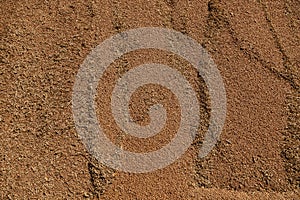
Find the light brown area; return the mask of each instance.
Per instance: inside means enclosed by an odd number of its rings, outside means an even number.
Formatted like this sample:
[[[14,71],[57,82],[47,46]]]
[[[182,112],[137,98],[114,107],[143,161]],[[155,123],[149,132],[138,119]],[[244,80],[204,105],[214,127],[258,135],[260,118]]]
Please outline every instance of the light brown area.
[[[124,1],[86,1],[82,0],[70,1],[45,1],[31,0],[21,1],[3,0],[0,4],[0,166],[0,199],[20,199],[24,198],[37,199],[174,199],[297,199],[299,188],[299,76],[299,49],[300,5],[297,0],[249,1],[232,0],[228,1],[210,0],[190,1],[186,0]],[[207,49],[217,65],[224,79],[228,101],[228,109],[226,123],[219,142],[209,156],[202,160],[196,158],[209,114],[209,104],[203,82],[185,61],[166,52],[150,51],[141,51],[126,55],[113,64],[107,74],[111,82],[103,81],[109,86],[113,86],[113,81],[127,70],[145,61],[157,61],[179,69],[189,80],[199,95],[203,119],[199,135],[193,146],[179,159],[171,165],[161,170],[146,174],[133,174],[115,171],[100,164],[89,155],[77,135],[73,121],[71,106],[72,87],[80,65],[90,51],[108,37],[125,30],[145,26],[166,27],[180,31],[195,39]],[[172,118],[168,118],[169,128],[151,140],[143,141],[126,137],[120,133],[108,130],[108,136],[119,145],[123,145],[130,150],[141,151],[153,150],[168,142],[174,133],[178,116],[177,107]],[[141,123],[147,123],[147,106],[154,102],[161,101],[168,105],[176,103],[176,99],[164,89],[153,86],[140,90],[132,99],[132,116]],[[108,112],[109,108],[97,101],[99,120],[108,123],[113,123]],[[149,103],[139,102],[139,96]]]
[[[293,192],[280,193],[272,192],[244,192],[230,191],[222,189],[200,189],[196,191],[192,197],[192,199],[213,200],[232,200],[236,199],[249,200],[275,200],[273,199],[280,200],[284,200],[289,199],[294,200],[298,199],[299,195],[299,193]]]

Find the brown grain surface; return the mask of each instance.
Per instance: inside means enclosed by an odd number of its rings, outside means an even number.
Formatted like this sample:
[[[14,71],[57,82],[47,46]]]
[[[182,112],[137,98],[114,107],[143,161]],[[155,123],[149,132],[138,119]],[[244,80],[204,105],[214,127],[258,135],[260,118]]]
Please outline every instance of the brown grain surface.
[[[106,1],[102,0],[48,1],[28,0],[24,1],[2,0],[0,4],[0,141],[0,199],[180,199],[297,199],[299,192],[300,163],[299,159],[300,107],[300,4],[298,0],[253,1],[229,0],[231,1],[207,0]],[[107,135],[117,144],[128,150],[142,152],[157,149],[170,141],[176,129],[179,116],[176,98],[166,89],[153,85],[144,87],[135,93],[131,102],[132,117],[140,124],[148,123],[147,108],[158,101],[164,104],[170,113],[165,129],[158,135],[150,139],[140,140],[124,135],[113,122],[109,107],[109,96],[105,93],[101,93],[101,89],[111,90],[117,78],[130,69],[140,64],[153,61],[165,64],[177,69],[185,75],[197,92],[202,119],[197,140],[181,158],[166,168],[148,174],[134,174],[115,171],[98,163],[87,151],[76,133],[71,109],[72,89],[76,74],[81,64],[90,51],[108,37],[125,30],[144,26],[165,27],[175,29],[195,39],[207,49],[217,65],[224,80],[227,94],[227,118],[220,140],[209,156],[200,160],[196,158],[202,137],[205,132],[209,115],[209,98],[206,92],[206,87],[202,80],[186,61],[168,52],[153,50],[136,51],[123,56],[111,65],[104,79],[99,82],[97,101],[97,116],[107,130]]]

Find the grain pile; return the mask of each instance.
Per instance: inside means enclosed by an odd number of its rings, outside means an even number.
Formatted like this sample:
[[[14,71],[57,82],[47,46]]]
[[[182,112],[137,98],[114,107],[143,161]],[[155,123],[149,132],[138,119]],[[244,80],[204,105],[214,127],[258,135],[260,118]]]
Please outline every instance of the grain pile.
[[[71,1],[49,1],[29,0],[23,1],[3,0],[0,4],[0,143],[0,199],[20,199],[24,198],[53,199],[295,199],[299,193],[299,182],[300,84],[300,3],[296,0],[267,1],[263,0],[246,2],[239,0],[222,1],[218,0],[180,1],[176,0],[132,1],[81,0]],[[177,69],[185,75],[197,91],[202,119],[197,139],[188,151],[173,164],[161,170],[146,174],[133,174],[116,171],[104,166],[96,161],[87,151],[78,137],[73,120],[71,104],[72,98],[72,89],[79,67],[90,51],[108,37],[126,30],[139,27],[162,27],[174,29],[193,38],[207,49],[217,65],[224,80],[227,94],[228,107],[226,123],[219,142],[210,154],[205,159],[198,159],[197,154],[203,135],[207,128],[207,120],[209,116],[209,99],[206,86],[202,80],[186,61],[168,52],[153,50],[146,50],[129,53],[114,62],[110,67],[106,75],[107,79],[99,84],[97,107],[98,119],[108,126],[112,121],[105,93],[101,93],[101,88],[111,88],[118,77],[130,69],[144,62],[153,61],[165,64]],[[116,143],[131,151],[147,151],[159,148],[171,139],[178,119],[178,108],[174,106],[172,116],[164,132],[149,140],[141,141],[128,137],[117,130],[108,130],[108,136]],[[132,99],[131,107],[133,118],[140,124],[147,123],[147,107],[156,102],[163,102],[166,106],[176,105],[176,100],[168,91],[153,85],[141,89]]]

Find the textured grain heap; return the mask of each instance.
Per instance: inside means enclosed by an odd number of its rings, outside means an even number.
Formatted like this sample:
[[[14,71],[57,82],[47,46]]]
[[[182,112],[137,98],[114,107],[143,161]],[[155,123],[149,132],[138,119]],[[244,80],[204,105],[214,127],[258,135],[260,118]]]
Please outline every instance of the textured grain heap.
[[[295,199],[299,195],[300,97],[300,3],[296,0],[268,1],[264,0],[247,2],[240,0],[221,1],[217,0],[195,0],[111,1],[101,0],[51,1],[29,0],[24,1],[2,0],[0,6],[0,125],[0,199],[44,198],[49,199],[243,199]],[[226,87],[228,108],[226,122],[219,143],[205,159],[198,159],[197,155],[208,121],[210,109],[206,86],[187,61],[169,52],[154,50],[142,50],[126,54],[112,64],[106,74],[106,79],[99,83],[97,101],[98,120],[104,123],[108,137],[117,144],[127,150],[140,152],[156,150],[171,140],[178,124],[179,114],[176,100],[169,91],[154,85],[141,88],[132,98],[130,108],[134,119],[137,123],[146,124],[150,121],[146,109],[154,103],[159,102],[171,108],[172,118],[168,120],[164,131],[155,137],[145,140],[139,140],[119,132],[112,118],[109,107],[109,96],[100,89],[112,89],[117,78],[130,69],[146,62],[154,62],[162,63],[177,69],[188,79],[197,92],[200,104],[201,124],[198,136],[192,147],[179,159],[171,165],[161,170],[146,174],[133,174],[115,171],[104,166],[91,157],[78,137],[73,120],[71,104],[73,84],[79,67],[90,51],[108,37],[128,29],[147,26],[172,28],[193,38],[206,48],[219,68]]]

